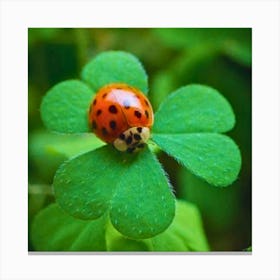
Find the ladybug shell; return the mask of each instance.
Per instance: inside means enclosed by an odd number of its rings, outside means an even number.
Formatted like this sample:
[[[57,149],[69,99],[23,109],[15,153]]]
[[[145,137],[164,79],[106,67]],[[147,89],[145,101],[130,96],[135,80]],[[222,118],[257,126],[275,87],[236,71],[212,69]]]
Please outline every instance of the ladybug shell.
[[[145,127],[150,128],[153,124],[153,119],[154,119],[152,107],[149,101],[143,93],[137,89],[122,83],[113,83],[115,84],[110,84],[103,87],[98,91],[89,109],[89,123],[93,131],[99,138],[108,143],[113,143],[115,139],[119,137],[121,133],[132,127]]]

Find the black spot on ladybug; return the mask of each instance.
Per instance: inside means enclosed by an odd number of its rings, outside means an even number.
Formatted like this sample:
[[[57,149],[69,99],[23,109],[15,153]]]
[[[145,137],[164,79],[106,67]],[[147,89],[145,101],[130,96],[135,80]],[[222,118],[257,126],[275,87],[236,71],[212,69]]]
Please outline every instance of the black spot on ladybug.
[[[135,110],[134,113],[135,116],[140,119],[142,115],[139,111]]]
[[[129,109],[130,107],[130,102],[128,100],[124,100],[123,105],[125,109]]]
[[[125,134],[123,133],[121,133],[119,137],[121,140],[125,140]]]
[[[105,99],[107,95],[107,93],[104,93],[102,96],[103,99]]]
[[[145,114],[146,118],[149,118],[149,114],[147,110],[145,110]]]
[[[133,139],[132,140],[132,136],[130,136],[126,139],[126,143],[127,145],[131,144]]]
[[[100,109],[98,109],[96,115],[99,116],[102,112],[102,110]]]
[[[96,129],[97,127],[97,125],[95,121],[93,121],[91,125],[92,127],[92,129]]]
[[[109,108],[109,112],[113,114],[116,114],[118,111],[116,106],[114,105],[110,105]]]
[[[146,99],[144,100],[146,105],[149,106],[149,104],[147,100]]]
[[[116,129],[117,125],[116,121],[112,120],[111,120],[109,124],[111,129],[114,130]]]
[[[108,132],[106,128],[104,127],[102,127],[102,133],[104,136],[108,135]]]
[[[93,103],[93,105],[96,105],[97,101],[96,98]]]
[[[137,127],[137,130],[140,134],[142,131],[142,127]]]
[[[141,136],[138,134],[134,134],[134,139],[138,141],[139,140],[141,140]]]

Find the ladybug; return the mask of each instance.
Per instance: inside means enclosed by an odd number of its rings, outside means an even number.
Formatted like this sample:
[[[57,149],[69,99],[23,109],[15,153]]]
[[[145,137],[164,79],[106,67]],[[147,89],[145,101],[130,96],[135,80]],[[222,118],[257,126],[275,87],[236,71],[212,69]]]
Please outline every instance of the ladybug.
[[[124,83],[113,83],[103,87],[98,91],[89,108],[89,124],[94,133],[102,140],[108,143],[112,143],[117,150],[124,152],[133,152],[138,151],[144,147],[150,137],[150,128],[152,127],[154,119],[153,110],[149,101],[141,91]]]

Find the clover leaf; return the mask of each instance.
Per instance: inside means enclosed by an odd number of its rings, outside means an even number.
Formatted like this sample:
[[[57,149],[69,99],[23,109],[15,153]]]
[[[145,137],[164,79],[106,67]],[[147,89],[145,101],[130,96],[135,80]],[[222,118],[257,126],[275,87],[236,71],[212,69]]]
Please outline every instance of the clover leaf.
[[[161,105],[155,115],[155,123],[153,129],[154,133],[184,133],[207,132],[226,132],[233,128],[235,121],[234,114],[230,105],[228,102],[218,91],[207,86],[199,85],[190,85],[181,88],[170,94]]]
[[[199,211],[193,204],[178,200],[176,203],[176,214],[173,221],[168,229],[162,233],[154,237],[147,239],[136,240],[125,237],[114,228],[108,219],[108,216],[104,215],[95,220],[86,221],[75,218],[66,213],[55,203],[50,205],[37,214],[32,225],[31,230],[32,243],[37,251],[133,251],[157,251],[161,252],[168,251],[208,251],[209,247],[206,240]]]
[[[78,218],[85,219],[96,219],[109,210],[112,223],[120,232],[127,236],[135,238],[146,238],[157,234],[165,229],[172,221],[174,214],[174,199],[167,180],[161,167],[148,148],[134,157],[128,154],[122,153],[121,154],[112,147],[106,146],[74,158],[64,163],[58,170],[54,179],[54,188],[57,201],[68,213]]]
[[[42,119],[46,127],[50,130],[65,133],[81,133],[89,131],[88,124],[87,109],[93,97],[93,91],[85,84],[77,80],[68,80],[60,83],[56,85],[48,91],[43,100],[41,106],[41,113]]]
[[[120,83],[124,82],[139,89],[144,93],[147,93],[148,88],[148,84],[146,72],[137,58],[131,54],[120,51],[109,51],[103,53],[98,56],[93,60],[86,65],[82,71],[82,79],[90,85],[96,91],[102,87],[110,83]]]
[[[176,159],[190,170],[194,174],[204,179],[211,184],[217,186],[226,186],[232,183],[236,178],[239,172],[241,163],[241,158],[239,150],[235,143],[228,137],[224,135],[218,134],[218,132],[226,132],[234,127],[235,119],[234,114],[230,105],[224,97],[217,91],[207,86],[197,85],[189,85],[180,89],[169,95],[161,105],[155,116],[155,124],[153,130],[153,140],[165,151]]]
[[[73,157],[62,164],[57,171],[53,183],[56,200],[60,207],[69,214],[78,219],[96,221],[107,215],[110,219],[110,223],[125,237],[135,239],[148,239],[166,232],[171,224],[175,214],[175,198],[166,176],[160,164],[148,146],[139,153],[132,154],[122,153],[115,150],[110,144]],[[190,85],[174,92],[163,102],[155,116],[155,122],[152,135],[152,141],[156,142],[160,148],[186,166],[190,171],[216,186],[226,186],[236,179],[240,169],[241,159],[238,147],[228,136],[218,134],[229,131],[233,126],[235,121],[233,112],[228,102],[215,90],[206,86]],[[100,87],[113,82],[122,82],[138,88],[146,94],[148,89],[147,76],[143,67],[137,58],[130,54],[120,51],[108,51],[100,54],[86,65],[82,71],[82,81],[65,81],[53,87],[44,98],[41,107],[42,118],[47,128],[60,133],[85,133],[90,131],[87,122],[89,106]]]

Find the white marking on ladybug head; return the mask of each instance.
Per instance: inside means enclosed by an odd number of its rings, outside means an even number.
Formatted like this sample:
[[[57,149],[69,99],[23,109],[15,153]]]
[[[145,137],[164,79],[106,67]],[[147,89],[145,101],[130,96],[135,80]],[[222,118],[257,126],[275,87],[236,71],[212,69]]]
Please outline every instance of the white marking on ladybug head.
[[[143,143],[147,143],[148,139],[149,141],[150,135],[150,129],[146,127],[142,127],[142,130],[140,134],[142,138],[143,142]]]
[[[118,138],[113,142],[113,146],[118,150],[122,152],[125,152],[127,149],[128,148],[126,143],[122,140],[119,138]]]
[[[120,135],[113,143],[114,147],[118,150],[124,152],[124,151],[131,152],[139,151],[145,147],[145,145],[150,137],[150,129],[146,127],[132,127],[120,134]]]

